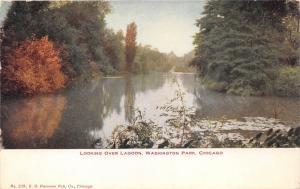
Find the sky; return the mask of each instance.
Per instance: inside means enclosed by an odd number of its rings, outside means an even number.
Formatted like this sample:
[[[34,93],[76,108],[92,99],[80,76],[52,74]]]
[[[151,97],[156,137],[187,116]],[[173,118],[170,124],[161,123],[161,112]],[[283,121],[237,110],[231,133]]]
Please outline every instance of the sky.
[[[172,51],[177,55],[181,56],[193,50],[193,35],[199,30],[195,25],[196,19],[200,17],[206,0],[138,0],[114,0],[110,2],[112,6],[112,13],[106,16],[106,21],[108,26],[116,31],[122,29],[125,35],[126,25],[134,21],[137,25],[138,34],[137,35],[137,42],[146,45],[150,45],[154,48],[157,48],[159,51],[168,53]],[[7,11],[11,3],[9,2],[2,2],[0,1],[0,24],[4,19]]]
[[[0,0],[0,24],[2,27],[2,23],[5,18],[7,12],[11,4],[10,2],[4,2]]]
[[[106,19],[108,26],[112,28],[116,31],[122,29],[125,34],[127,24],[128,24],[134,21],[137,25],[137,42],[140,43],[150,45],[154,48],[157,48],[159,51],[168,53],[172,51],[177,55],[181,56],[193,50],[193,35],[199,30],[195,25],[196,19],[200,17],[205,3],[205,0],[182,1],[184,0],[170,1],[141,1],[133,0],[121,1],[111,1],[112,9],[112,13],[108,15]]]

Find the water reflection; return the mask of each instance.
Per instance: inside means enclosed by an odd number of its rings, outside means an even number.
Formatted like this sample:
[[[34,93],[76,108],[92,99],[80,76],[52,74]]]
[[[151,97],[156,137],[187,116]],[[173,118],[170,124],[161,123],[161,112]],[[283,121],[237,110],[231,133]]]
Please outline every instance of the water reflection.
[[[300,122],[300,115],[299,111],[300,107],[300,103],[299,98],[295,98],[267,97],[244,97],[240,96],[228,95],[207,90],[200,83],[199,79],[194,77],[185,75],[186,76],[178,76],[182,82],[185,89],[188,93],[193,93],[198,113],[203,117],[215,118],[220,119],[218,118],[224,117],[232,119],[246,117],[258,117],[277,118],[283,121],[296,124]]]
[[[50,148],[91,148],[92,141],[98,136],[93,136],[93,133],[98,133],[102,131],[103,125],[103,120],[114,111],[118,114],[121,110],[120,100],[123,94],[122,86],[123,88],[124,84],[122,81],[114,79],[106,79],[102,80],[94,80],[89,83],[81,83],[68,91],[64,94],[67,100],[67,104],[61,121],[59,130],[55,133],[53,138],[50,143]],[[115,90],[120,89],[122,90]]]
[[[135,93],[134,88],[132,84],[132,78],[130,77],[126,77],[125,91],[125,98],[124,102],[125,114],[126,121],[131,122],[134,117],[135,111],[134,112],[135,100]],[[143,88],[144,90],[144,87]]]
[[[44,147],[48,146],[48,141],[53,135],[59,126],[62,116],[63,111],[65,106],[65,98],[61,96],[55,97],[40,97],[29,99],[26,101],[18,102],[18,106],[15,106],[8,108],[6,113],[7,117],[3,123],[3,130],[4,146],[8,148],[29,148]]]
[[[134,109],[137,108],[146,112],[146,118],[154,120],[158,123],[163,124],[163,120],[159,116],[160,112],[155,108],[170,101],[174,96],[175,92],[178,88],[177,83],[179,83],[185,93],[185,101],[188,106],[195,106],[200,116],[218,118],[225,116],[228,118],[240,118],[246,116],[258,116],[273,117],[276,111],[278,117],[285,121],[291,121],[296,123],[300,123],[300,119],[298,111],[300,106],[299,99],[270,97],[243,97],[226,95],[209,91],[205,89],[195,75],[189,74],[150,74],[148,75],[140,75],[117,78],[112,78],[96,79],[86,83],[79,83],[72,88],[67,90],[61,94],[29,98],[16,98],[4,99],[1,107],[2,113],[1,122],[1,126],[3,130],[4,147],[9,148],[91,148],[96,139],[109,137],[114,128],[119,124],[123,124],[132,120],[134,116]]]

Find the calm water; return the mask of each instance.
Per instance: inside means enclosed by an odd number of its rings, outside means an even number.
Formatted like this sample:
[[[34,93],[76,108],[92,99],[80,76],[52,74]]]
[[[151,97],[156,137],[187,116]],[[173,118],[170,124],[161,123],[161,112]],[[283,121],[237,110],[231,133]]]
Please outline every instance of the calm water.
[[[295,98],[261,97],[243,97],[226,95],[206,90],[200,83],[196,76],[192,74],[177,74],[170,73],[166,74],[161,74],[141,75],[128,77],[96,79],[86,83],[79,84],[64,92],[56,95],[38,96],[27,98],[16,98],[2,99],[1,108],[2,114],[1,123],[3,139],[3,144],[5,148],[91,148],[94,141],[100,137],[105,138],[109,137],[113,129],[118,125],[128,123],[134,116],[134,109],[137,108],[145,112],[145,117],[150,118],[159,123],[163,123],[156,107],[164,105],[172,99],[179,87],[185,92],[184,98],[187,106],[194,106],[199,114],[199,116],[208,117],[212,119],[217,119],[223,116],[227,118],[239,118],[247,116],[274,117],[274,111],[276,111],[280,120],[294,124],[300,123],[299,109],[300,105],[299,99]]]

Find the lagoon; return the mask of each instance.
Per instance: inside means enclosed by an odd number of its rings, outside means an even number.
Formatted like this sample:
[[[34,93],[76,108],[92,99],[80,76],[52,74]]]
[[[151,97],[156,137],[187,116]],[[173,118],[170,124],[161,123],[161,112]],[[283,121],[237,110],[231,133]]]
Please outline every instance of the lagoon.
[[[81,82],[58,94],[54,94],[30,97],[6,97],[2,99],[1,105],[1,123],[3,143],[4,148],[26,148],[33,149],[37,148],[58,149],[83,149],[94,148],[110,137],[114,129],[119,125],[125,125],[134,119],[137,109],[142,112],[146,119],[150,119],[163,126],[165,118],[160,115],[164,112],[157,108],[168,103],[171,99],[175,97],[176,91],[181,90],[184,94],[184,102],[187,107],[193,107],[197,113],[197,116],[207,120],[235,120],[239,123],[245,119],[256,118],[253,123],[258,120],[257,125],[261,125],[265,122],[268,126],[268,120],[276,120],[283,125],[296,126],[300,124],[300,114],[299,116],[300,103],[299,98],[277,97],[247,97],[237,96],[219,93],[208,90],[202,85],[200,80],[196,74],[172,73],[153,73],[149,74],[106,78],[96,78],[86,82]],[[232,128],[228,126],[227,130],[237,130],[237,128]],[[252,124],[253,129],[245,129],[250,131],[257,130]]]

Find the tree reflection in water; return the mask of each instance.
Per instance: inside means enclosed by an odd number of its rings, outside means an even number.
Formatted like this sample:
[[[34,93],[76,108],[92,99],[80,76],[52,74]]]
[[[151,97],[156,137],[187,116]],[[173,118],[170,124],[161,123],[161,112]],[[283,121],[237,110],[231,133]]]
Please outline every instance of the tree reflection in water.
[[[39,96],[28,98],[6,98],[2,99],[1,108],[1,125],[3,132],[3,144],[5,148],[93,148],[92,144],[99,138],[107,139],[115,127],[130,122],[134,116],[134,109],[137,108],[146,113],[147,118],[159,123],[163,123],[162,117],[156,107],[163,105],[168,102],[173,98],[178,86],[174,82],[175,79],[182,86],[182,90],[186,93],[185,97],[185,101],[189,107],[194,106],[201,116],[218,119],[223,116],[237,119],[246,116],[256,116],[273,117],[273,110],[277,105],[279,108],[279,118],[285,121],[291,121],[300,122],[299,111],[300,103],[299,99],[271,97],[241,97],[217,93],[207,90],[201,86],[201,82],[192,74],[152,74],[146,75],[135,75],[119,78],[110,78],[94,79],[88,82],[80,82],[72,88],[68,89],[61,93],[44,96]]]
[[[299,98],[285,98],[273,96],[268,97],[266,96],[238,96],[225,94],[212,91],[206,89],[201,85],[201,81],[192,75],[179,75],[178,77],[182,82],[185,89],[188,93],[192,93],[194,96],[194,103],[197,108],[198,115],[204,117],[208,117],[214,119],[219,119],[223,117],[231,119],[237,119],[245,117],[255,117],[278,118],[284,121],[292,123],[290,124],[300,123],[300,117],[299,113],[300,103]]]
[[[123,84],[116,79],[105,79],[101,80],[93,80],[88,83],[81,83],[72,89],[66,92],[65,95],[67,99],[67,104],[61,123],[60,129],[55,134],[50,144],[51,148],[91,148],[94,138],[99,137],[93,135],[102,131],[103,124],[103,120],[114,111],[119,112],[121,111],[120,102],[123,92],[122,90],[114,90],[115,88],[122,88]]]
[[[48,145],[48,141],[53,135],[59,126],[62,116],[66,101],[63,96],[59,96],[55,97],[43,97],[33,98],[29,100],[21,102],[17,108],[13,109],[8,109],[8,112],[6,112],[6,120],[3,124],[3,130],[4,146],[8,148],[31,148],[47,146]]]
[[[132,122],[132,120],[135,116],[134,105],[135,107],[135,93],[134,88],[132,84],[132,78],[130,77],[126,77],[125,83],[126,81],[125,88],[125,98],[124,102],[125,116],[126,121],[131,122]]]

